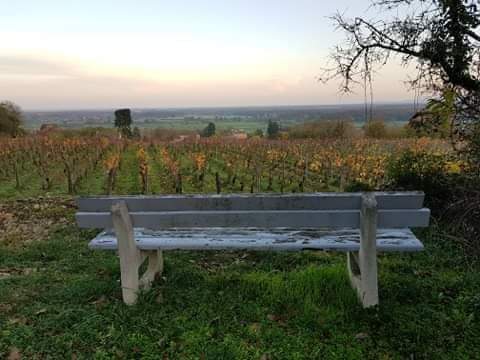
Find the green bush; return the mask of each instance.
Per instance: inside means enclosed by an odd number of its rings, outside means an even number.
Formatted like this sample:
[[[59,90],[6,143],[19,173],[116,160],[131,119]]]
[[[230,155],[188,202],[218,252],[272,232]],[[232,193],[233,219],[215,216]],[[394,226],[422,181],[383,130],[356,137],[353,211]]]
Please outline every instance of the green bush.
[[[431,207],[433,211],[444,209],[452,198],[454,186],[453,175],[446,172],[447,164],[447,158],[443,155],[439,155],[426,152],[417,152],[410,150],[406,150],[388,164],[386,173],[387,177],[387,189],[392,190],[423,191],[426,196],[426,204]]]
[[[476,123],[472,129],[472,133],[470,137],[470,141],[467,148],[467,156],[469,163],[469,169],[471,174],[478,179],[480,178],[480,123]]]
[[[207,126],[205,127],[201,133],[201,136],[204,137],[211,137],[215,135],[216,131],[216,127],[214,123],[213,122],[209,122]]]
[[[480,190],[480,177],[470,169],[456,169],[458,161],[450,161],[445,156],[424,152],[416,152],[407,150],[391,161],[387,168],[388,190],[419,190],[425,193],[425,205],[430,208],[437,221],[443,225],[451,235],[449,239],[456,239],[456,244],[461,246],[467,255],[480,257]]]
[[[274,139],[278,138],[280,131],[280,127],[277,121],[269,120],[266,133],[267,133],[268,138],[273,139]]]
[[[363,131],[365,137],[369,138],[378,139],[399,139],[408,137],[412,137],[405,128],[394,124],[385,122],[383,119],[375,119],[368,122],[362,127]]]
[[[378,139],[385,138],[387,135],[387,129],[384,121],[382,120],[370,120],[372,121],[368,121],[363,127],[365,137]]]

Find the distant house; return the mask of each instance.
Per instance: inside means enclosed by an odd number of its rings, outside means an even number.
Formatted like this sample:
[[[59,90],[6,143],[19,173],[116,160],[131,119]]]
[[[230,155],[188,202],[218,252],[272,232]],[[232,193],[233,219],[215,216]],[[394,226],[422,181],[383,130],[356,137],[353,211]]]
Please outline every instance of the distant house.
[[[232,137],[235,139],[240,140],[244,140],[248,138],[248,135],[244,132],[240,132],[232,134]]]
[[[225,137],[228,139],[237,140],[246,140],[248,137],[247,133],[243,132],[245,131],[237,130],[233,130],[231,134]]]
[[[189,141],[193,141],[195,142],[199,140],[200,139],[200,135],[198,134],[195,134],[191,135],[180,135],[171,141],[171,143],[176,143]]]

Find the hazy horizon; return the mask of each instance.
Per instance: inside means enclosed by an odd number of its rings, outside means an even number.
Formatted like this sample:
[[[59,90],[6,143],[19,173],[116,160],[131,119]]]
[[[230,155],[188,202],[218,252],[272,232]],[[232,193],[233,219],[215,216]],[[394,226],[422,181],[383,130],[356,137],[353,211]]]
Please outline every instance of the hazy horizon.
[[[361,103],[364,97],[362,88],[358,88],[355,94],[343,95],[338,93],[338,83],[323,84],[317,80],[323,66],[327,66],[327,57],[330,49],[343,38],[327,17],[339,10],[349,16],[365,15],[370,2],[366,0],[355,2],[340,0],[334,3],[321,3],[311,0],[300,0],[296,2],[265,0],[261,4],[250,1],[233,0],[227,3],[217,0],[204,1],[186,0],[181,3],[165,3],[149,0],[134,4],[126,0],[95,2],[91,0],[68,3],[58,0],[43,2],[27,0],[10,4],[0,15],[0,100],[12,100],[28,111],[107,109],[123,107],[140,108],[167,108],[277,106],[335,105]],[[381,103],[413,101],[413,96],[404,83],[411,72],[394,61],[377,74],[374,80],[374,100]]]
[[[195,106],[153,106],[137,107],[133,106],[127,107],[133,111],[144,110],[169,110],[208,109],[233,109],[237,108],[241,109],[270,108],[309,108],[338,107],[342,106],[353,107],[362,107],[366,104],[363,102],[351,102],[349,103],[305,104],[288,104],[274,105],[270,104],[250,105],[241,105],[233,106],[227,105],[217,106],[213,105]],[[120,108],[118,107],[81,107],[77,108],[46,108],[42,109],[28,108],[23,108],[24,111],[29,112],[51,112],[74,111],[113,111]],[[399,100],[397,101],[378,101],[374,103],[374,106],[386,106],[390,105],[394,106],[399,105],[415,105],[414,101],[406,100]],[[366,106],[370,106],[369,102]]]

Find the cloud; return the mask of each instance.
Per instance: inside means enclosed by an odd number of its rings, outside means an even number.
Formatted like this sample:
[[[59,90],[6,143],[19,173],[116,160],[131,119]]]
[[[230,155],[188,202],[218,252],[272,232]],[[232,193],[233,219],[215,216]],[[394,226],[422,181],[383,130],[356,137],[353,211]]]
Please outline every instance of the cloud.
[[[331,83],[326,86],[316,81],[316,66],[303,66],[301,61],[274,66],[267,70],[266,65],[256,67],[251,64],[242,64],[218,71],[167,71],[161,66],[159,72],[152,71],[148,68],[142,68],[142,58],[139,54],[137,67],[109,66],[100,66],[94,61],[88,61],[48,54],[19,52],[0,56],[0,93],[3,98],[16,102],[25,109],[107,108],[122,106],[139,107],[216,106],[321,104],[354,102],[363,100],[362,93],[340,98],[335,83]],[[400,81],[400,73],[397,68],[388,68],[379,76],[375,86],[376,100],[381,101],[408,97]],[[168,76],[161,75],[164,71],[169,72]]]
[[[44,79],[49,78],[53,79],[58,78],[74,78],[78,76],[78,72],[72,64],[68,64],[64,62],[45,59],[40,59],[32,55],[0,55],[0,78],[26,78],[34,80],[36,78]]]

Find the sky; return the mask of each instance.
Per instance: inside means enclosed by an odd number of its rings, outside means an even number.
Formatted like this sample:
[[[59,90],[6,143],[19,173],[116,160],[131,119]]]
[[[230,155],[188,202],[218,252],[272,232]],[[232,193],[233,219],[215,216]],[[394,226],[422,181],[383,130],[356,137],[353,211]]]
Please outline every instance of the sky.
[[[341,0],[331,1],[309,0],[120,0],[0,0],[0,100],[12,100],[26,110],[109,108],[235,106],[339,104],[363,102],[363,91],[360,87],[353,95],[339,94],[337,82],[321,83],[317,79],[328,64],[328,55],[333,46],[341,42],[344,37],[327,17],[338,11],[351,16],[365,15],[370,0]],[[408,76],[408,70],[393,61],[379,72],[374,79],[375,101],[392,102],[413,100],[413,95],[404,83]]]

